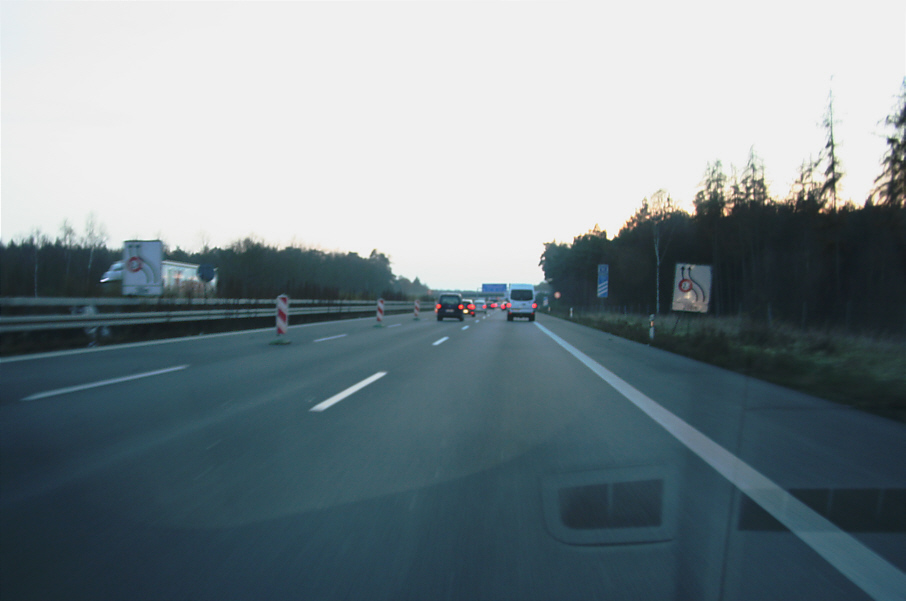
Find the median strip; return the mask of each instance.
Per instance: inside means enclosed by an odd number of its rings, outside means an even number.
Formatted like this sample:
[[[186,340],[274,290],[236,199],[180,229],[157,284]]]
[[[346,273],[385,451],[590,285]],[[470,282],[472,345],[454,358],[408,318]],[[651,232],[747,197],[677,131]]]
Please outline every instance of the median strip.
[[[34,394],[22,399],[23,402],[30,401],[96,388],[115,384],[139,379],[168,373],[185,369],[189,367],[189,364],[144,373],[75,386]]]
[[[325,410],[365,387],[385,376],[388,372],[377,372],[377,373],[354,385],[311,408],[310,411],[317,412],[321,412]]]

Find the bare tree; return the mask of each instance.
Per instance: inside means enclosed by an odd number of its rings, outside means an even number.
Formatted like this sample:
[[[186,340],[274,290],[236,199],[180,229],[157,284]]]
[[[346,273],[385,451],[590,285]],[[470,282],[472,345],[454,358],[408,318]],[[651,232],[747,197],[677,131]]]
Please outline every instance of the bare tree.
[[[41,248],[49,242],[47,236],[44,235],[39,228],[34,228],[30,235],[29,240],[33,248],[33,262],[34,266],[33,277],[33,285],[34,297],[38,298],[39,265],[39,252]]]
[[[60,241],[64,248],[66,264],[65,271],[65,278],[68,280],[71,268],[72,253],[76,243],[76,232],[68,219],[64,219],[60,228]]]
[[[660,189],[652,195],[650,201],[646,201],[648,209],[648,215],[652,225],[653,243],[656,260],[656,313],[660,315],[660,287],[661,265],[672,237],[671,217],[680,210],[666,190]]]
[[[105,227],[102,223],[98,223],[95,215],[93,212],[88,215],[86,221],[84,241],[89,250],[88,272],[90,279],[95,250],[105,246],[108,239],[108,235]]]

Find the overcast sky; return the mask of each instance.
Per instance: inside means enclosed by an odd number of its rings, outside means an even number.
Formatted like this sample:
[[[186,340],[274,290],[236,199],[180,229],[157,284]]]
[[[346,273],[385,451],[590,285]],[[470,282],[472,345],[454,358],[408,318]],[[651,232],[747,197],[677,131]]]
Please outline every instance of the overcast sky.
[[[65,218],[82,234],[89,214],[106,227],[111,248],[128,239],[163,239],[172,247],[226,246],[247,236],[272,244],[389,255],[394,273],[439,288],[474,288],[484,282],[541,282],[539,260],[545,241],[567,242],[597,225],[613,237],[646,197],[662,187],[689,208],[709,160],[743,168],[751,147],[764,161],[774,197],[786,197],[801,162],[819,155],[826,135],[821,126],[832,86],[840,156],[845,172],[842,197],[863,204],[885,151],[882,120],[892,112],[906,72],[906,5],[901,0],[710,2],[594,2],[379,2],[0,2],[0,168],[0,238],[9,243],[37,229],[55,238]]]

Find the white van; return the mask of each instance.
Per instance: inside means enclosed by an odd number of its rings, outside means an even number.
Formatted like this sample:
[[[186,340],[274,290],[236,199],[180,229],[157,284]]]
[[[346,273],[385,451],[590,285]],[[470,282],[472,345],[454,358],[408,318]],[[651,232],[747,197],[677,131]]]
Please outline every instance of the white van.
[[[507,291],[507,320],[511,321],[516,317],[526,317],[531,321],[535,321],[535,311],[537,307],[535,296],[534,286],[530,284],[509,284]]]

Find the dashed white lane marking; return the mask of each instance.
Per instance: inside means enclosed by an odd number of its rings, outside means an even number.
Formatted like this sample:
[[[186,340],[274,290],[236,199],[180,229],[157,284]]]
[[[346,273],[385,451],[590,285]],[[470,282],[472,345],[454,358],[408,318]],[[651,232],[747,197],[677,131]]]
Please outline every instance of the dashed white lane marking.
[[[313,342],[317,343],[336,339],[345,337],[348,335],[346,334],[339,334],[341,335],[336,335],[322,338],[314,340]]]
[[[188,364],[159,370],[112,379],[64,388],[49,391],[35,394],[22,399],[22,401],[30,401],[96,388],[139,379],[168,373],[185,369],[189,367]]]
[[[318,404],[311,408],[310,411],[317,412],[321,412],[325,410],[365,387],[385,376],[388,372],[378,372],[373,375]]]
[[[446,336],[432,343],[432,346],[437,346],[443,343],[448,340],[449,340],[449,337],[446,337]]]

